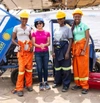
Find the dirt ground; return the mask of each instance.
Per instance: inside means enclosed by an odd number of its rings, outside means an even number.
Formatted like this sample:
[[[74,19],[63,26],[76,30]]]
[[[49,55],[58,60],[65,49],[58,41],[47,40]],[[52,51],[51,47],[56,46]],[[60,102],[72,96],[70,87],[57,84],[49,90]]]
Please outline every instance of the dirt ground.
[[[64,93],[62,92],[61,91],[62,87],[61,87],[54,89],[52,87],[53,81],[53,77],[49,78],[49,83],[51,87],[51,90],[49,90],[41,91],[40,93],[39,89],[38,85],[40,85],[35,81],[37,80],[32,80],[34,81],[33,85],[33,89],[35,89],[31,92],[28,92],[25,88],[24,91],[24,95],[23,97],[19,97],[15,94],[13,94],[12,95],[11,90],[15,87],[11,81],[10,77],[8,76],[9,77],[5,76],[7,77],[0,77],[0,103],[100,103],[100,90],[92,89],[90,89],[88,94],[84,95],[85,94],[81,94],[81,90],[79,90],[75,91],[71,90],[71,86],[72,86],[75,84],[72,82],[70,87],[68,91]]]

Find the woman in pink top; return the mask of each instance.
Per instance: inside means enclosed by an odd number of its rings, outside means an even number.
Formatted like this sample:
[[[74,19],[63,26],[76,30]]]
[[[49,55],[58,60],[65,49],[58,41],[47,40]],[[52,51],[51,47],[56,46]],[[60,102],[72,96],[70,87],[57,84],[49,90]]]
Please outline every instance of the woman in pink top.
[[[50,33],[44,30],[43,29],[43,28],[45,24],[44,25],[44,20],[41,18],[36,18],[34,22],[35,27],[37,28],[36,32],[33,32],[32,35],[33,44],[35,47],[35,58],[37,66],[38,74],[38,76],[40,84],[39,89],[42,90],[46,89],[50,89],[50,87],[47,81],[48,75],[48,68],[49,54],[48,46],[50,45]],[[44,77],[44,84],[42,80],[42,75],[43,75]],[[42,74],[42,72],[43,70],[44,73]]]

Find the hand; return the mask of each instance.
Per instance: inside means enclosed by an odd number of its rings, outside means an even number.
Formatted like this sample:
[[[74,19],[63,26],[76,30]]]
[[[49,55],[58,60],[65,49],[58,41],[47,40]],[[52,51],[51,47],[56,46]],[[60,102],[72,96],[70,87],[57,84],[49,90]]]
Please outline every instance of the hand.
[[[84,56],[85,54],[85,50],[82,50],[82,51],[80,55]]]
[[[66,60],[69,59],[69,53],[67,53],[66,52],[65,57]]]
[[[55,58],[55,53],[54,54],[53,52],[52,57]]]
[[[41,42],[40,47],[41,49],[45,49],[45,45],[42,43]]]
[[[33,47],[31,47],[30,50],[30,52],[33,52]]]
[[[18,46],[18,52],[22,51],[21,50],[21,46],[19,44]]]

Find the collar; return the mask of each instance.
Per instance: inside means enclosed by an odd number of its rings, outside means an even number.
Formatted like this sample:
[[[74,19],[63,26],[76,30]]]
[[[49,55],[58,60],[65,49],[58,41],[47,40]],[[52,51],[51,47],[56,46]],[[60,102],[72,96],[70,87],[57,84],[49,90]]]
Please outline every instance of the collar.
[[[81,21],[77,26],[81,27],[82,23]]]

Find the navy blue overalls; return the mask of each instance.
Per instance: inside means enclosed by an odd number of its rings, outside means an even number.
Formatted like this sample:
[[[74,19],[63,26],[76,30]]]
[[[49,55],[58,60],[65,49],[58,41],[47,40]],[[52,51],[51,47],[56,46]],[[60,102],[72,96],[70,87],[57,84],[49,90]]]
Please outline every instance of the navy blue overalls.
[[[70,58],[66,60],[65,57],[66,51],[67,53],[68,45],[68,41],[60,41],[58,46],[58,44],[56,45],[54,45],[55,59],[54,60],[55,74],[55,84],[59,84],[57,85],[62,84],[64,85],[62,86],[66,86],[69,87],[71,80],[71,52],[69,57]]]

